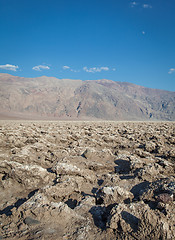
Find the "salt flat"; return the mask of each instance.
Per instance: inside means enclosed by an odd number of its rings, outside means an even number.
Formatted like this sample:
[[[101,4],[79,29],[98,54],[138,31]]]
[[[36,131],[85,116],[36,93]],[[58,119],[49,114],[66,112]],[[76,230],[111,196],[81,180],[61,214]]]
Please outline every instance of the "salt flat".
[[[64,239],[175,239],[175,179],[174,175],[175,149],[175,122],[99,122],[33,121],[0,121],[0,221],[1,225],[0,234],[0,239]]]

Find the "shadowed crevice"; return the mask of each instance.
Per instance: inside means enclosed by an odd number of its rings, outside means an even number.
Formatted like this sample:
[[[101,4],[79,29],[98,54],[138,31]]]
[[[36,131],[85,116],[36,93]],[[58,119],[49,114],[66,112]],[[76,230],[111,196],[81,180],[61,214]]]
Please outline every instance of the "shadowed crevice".
[[[7,216],[11,216],[12,214],[12,210],[14,207],[18,209],[23,203],[27,201],[33,196],[34,196],[35,193],[38,192],[39,189],[35,189],[37,190],[34,190],[29,193],[27,198],[22,198],[18,199],[15,203],[9,206],[8,206],[2,210],[0,211],[0,215],[5,214]]]

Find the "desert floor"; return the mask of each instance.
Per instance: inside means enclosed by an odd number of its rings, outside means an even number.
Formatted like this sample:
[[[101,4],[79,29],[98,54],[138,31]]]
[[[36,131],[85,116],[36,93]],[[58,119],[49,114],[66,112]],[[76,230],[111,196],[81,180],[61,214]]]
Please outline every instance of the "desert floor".
[[[123,239],[131,240],[136,239],[175,239],[175,122],[90,122],[12,121],[0,121],[0,239],[24,240],[41,239],[53,240],[60,239],[80,240]]]

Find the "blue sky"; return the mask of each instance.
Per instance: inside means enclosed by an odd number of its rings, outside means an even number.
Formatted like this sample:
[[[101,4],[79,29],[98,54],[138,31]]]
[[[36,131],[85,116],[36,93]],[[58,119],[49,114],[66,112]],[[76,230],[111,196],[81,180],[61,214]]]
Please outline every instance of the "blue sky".
[[[110,79],[116,81],[122,81],[129,82],[148,87],[175,91],[175,0],[140,0],[136,1],[124,0],[0,0],[0,73],[8,73],[13,75],[25,77],[52,76],[59,78],[66,78],[87,80],[100,79]]]

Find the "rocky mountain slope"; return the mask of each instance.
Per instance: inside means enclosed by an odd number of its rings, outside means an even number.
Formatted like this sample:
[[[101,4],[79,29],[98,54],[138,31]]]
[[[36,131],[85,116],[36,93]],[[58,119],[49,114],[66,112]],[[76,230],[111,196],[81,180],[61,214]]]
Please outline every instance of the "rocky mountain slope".
[[[89,80],[85,81],[65,79],[59,79],[52,77],[25,78],[13,76],[8,74],[0,74],[0,118],[10,118],[33,119],[71,119],[90,120],[94,119],[115,120],[175,120],[175,92],[166,91],[146,88],[129,83],[116,82],[104,79],[100,80]]]

